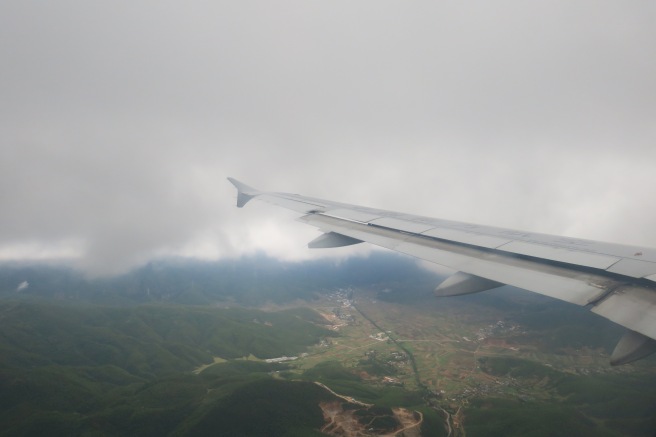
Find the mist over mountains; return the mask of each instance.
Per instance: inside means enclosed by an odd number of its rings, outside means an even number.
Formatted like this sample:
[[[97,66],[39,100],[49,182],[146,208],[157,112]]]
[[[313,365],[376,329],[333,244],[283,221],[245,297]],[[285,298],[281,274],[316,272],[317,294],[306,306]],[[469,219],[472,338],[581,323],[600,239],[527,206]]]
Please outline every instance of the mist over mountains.
[[[25,298],[33,297],[100,302],[110,304],[133,304],[162,301],[175,303],[203,305],[232,302],[245,305],[261,305],[268,302],[283,303],[295,299],[312,299],[314,294],[335,287],[384,284],[388,287],[401,284],[423,294],[429,294],[441,278],[434,273],[422,268],[411,258],[383,252],[376,252],[365,258],[353,257],[339,263],[329,260],[318,260],[293,263],[282,261],[262,255],[217,261],[206,261],[184,258],[176,258],[151,262],[145,266],[120,276],[100,279],[88,279],[80,272],[66,267],[41,264],[29,264],[7,263],[0,265],[0,297]]]

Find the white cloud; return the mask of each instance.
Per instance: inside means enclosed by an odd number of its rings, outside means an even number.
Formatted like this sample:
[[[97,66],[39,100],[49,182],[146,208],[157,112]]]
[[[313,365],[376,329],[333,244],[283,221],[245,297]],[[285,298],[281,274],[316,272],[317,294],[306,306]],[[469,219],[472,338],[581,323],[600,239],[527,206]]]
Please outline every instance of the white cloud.
[[[224,178],[231,175],[258,187],[466,221],[619,242],[656,246],[654,234],[656,175],[651,169],[656,161],[656,27],[656,7],[649,3],[585,2],[551,2],[541,5],[519,2],[452,4],[425,2],[193,2],[185,7],[155,2],[92,4],[65,1],[49,4],[8,1],[0,5],[0,53],[5,67],[0,73],[0,258],[76,256],[80,267],[95,273],[119,272],[159,255],[176,254],[221,257],[262,250],[288,260],[321,255],[304,248],[314,234],[268,206],[234,209],[234,189]]]

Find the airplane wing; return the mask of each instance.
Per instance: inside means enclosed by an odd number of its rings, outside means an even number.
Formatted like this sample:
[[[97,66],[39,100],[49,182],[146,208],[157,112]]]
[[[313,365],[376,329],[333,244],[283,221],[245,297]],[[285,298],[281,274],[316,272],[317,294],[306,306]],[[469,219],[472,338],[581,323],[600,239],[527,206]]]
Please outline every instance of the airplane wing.
[[[238,190],[237,206],[242,207],[253,198],[302,213],[299,221],[316,227],[324,233],[307,245],[311,248],[337,247],[366,242],[448,267],[458,271],[435,288],[435,294],[440,297],[474,293],[506,285],[510,285],[586,307],[592,311],[629,329],[611,355],[611,365],[625,364],[645,357],[656,351],[656,249],[621,245],[484,226],[376,209],[286,193],[260,191],[231,178],[227,178]]]

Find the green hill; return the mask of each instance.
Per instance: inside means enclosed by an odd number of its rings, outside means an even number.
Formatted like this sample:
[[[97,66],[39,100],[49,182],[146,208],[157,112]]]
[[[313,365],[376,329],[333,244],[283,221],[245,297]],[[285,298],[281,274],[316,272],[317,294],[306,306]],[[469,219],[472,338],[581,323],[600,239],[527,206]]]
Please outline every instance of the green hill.
[[[199,375],[192,374],[192,370],[218,356],[228,359],[250,356],[264,358],[295,354],[333,333],[310,322],[318,317],[311,309],[297,309],[273,313],[239,308],[231,309],[152,305],[134,307],[62,306],[37,303],[0,301],[0,422],[3,426],[0,435],[84,435],[94,429],[104,435],[165,435],[175,432],[184,435],[192,428],[202,429],[205,415],[221,410],[224,397],[239,396],[240,390],[271,392],[271,384],[292,384],[280,389],[284,392],[307,391],[288,381],[271,381],[270,371],[285,370],[284,366],[260,362],[236,361],[212,365]],[[313,410],[310,425],[323,417]]]

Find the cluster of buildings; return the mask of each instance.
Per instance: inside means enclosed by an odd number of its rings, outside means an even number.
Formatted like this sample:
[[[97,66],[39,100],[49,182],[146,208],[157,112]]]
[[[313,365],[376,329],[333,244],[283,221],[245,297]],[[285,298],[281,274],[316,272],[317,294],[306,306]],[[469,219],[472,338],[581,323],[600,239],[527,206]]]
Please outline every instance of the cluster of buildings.
[[[355,321],[355,317],[348,311],[344,311],[343,308],[336,308],[332,311],[336,318],[343,322],[347,325],[351,324]]]
[[[387,341],[389,338],[386,332],[380,332],[376,334],[369,335],[369,338],[371,338],[378,341]]]
[[[268,363],[277,363],[289,361],[293,361],[298,359],[298,357],[296,356],[289,357],[285,356],[284,356],[277,358],[265,359],[265,362]]]
[[[338,288],[331,293],[328,297],[331,301],[335,301],[338,305],[332,311],[335,317],[335,319],[343,322],[334,326],[334,330],[345,325],[349,325],[354,323],[356,319],[351,313],[351,309],[353,308],[353,299],[354,290],[350,288]]]
[[[493,396],[506,396],[510,393],[514,393],[514,396],[523,401],[527,401],[532,398],[525,394],[519,393],[522,389],[522,383],[515,378],[507,375],[501,378],[497,378],[493,381],[489,382],[476,381],[472,381],[471,385],[460,392],[448,397],[450,401],[464,401],[470,398],[475,397],[479,398]]]
[[[491,324],[486,327],[479,329],[476,333],[478,341],[482,341],[491,336],[496,335],[506,334],[512,332],[519,332],[520,325],[512,324],[499,320],[495,324]],[[465,337],[466,341],[472,341]]]
[[[395,351],[390,352],[388,356],[382,357],[379,356],[376,350],[372,349],[365,352],[364,354],[367,359],[371,361],[377,361],[385,366],[390,370],[397,370],[405,367],[408,363],[408,357],[405,353],[401,352]]]
[[[347,307],[352,305],[352,300],[355,290],[350,287],[345,288],[337,288],[333,290],[327,295],[330,300],[334,300]]]

